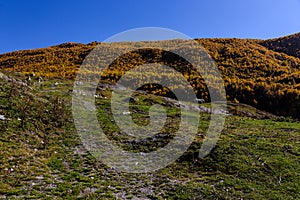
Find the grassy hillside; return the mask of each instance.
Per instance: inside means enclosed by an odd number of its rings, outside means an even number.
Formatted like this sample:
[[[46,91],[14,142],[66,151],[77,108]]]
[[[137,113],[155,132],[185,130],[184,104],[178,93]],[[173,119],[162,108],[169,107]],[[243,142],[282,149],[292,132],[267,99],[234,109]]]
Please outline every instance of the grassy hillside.
[[[185,153],[173,163],[154,172],[137,174],[121,173],[95,159],[84,146],[77,133],[71,111],[71,100],[75,75],[87,54],[100,43],[93,42],[89,44],[67,43],[47,48],[14,52],[0,55],[0,199],[300,199],[300,144],[300,123],[294,119],[277,115],[291,116],[299,118],[300,103],[299,99],[300,89],[299,75],[300,59],[292,53],[278,51],[263,44],[272,41],[235,39],[197,39],[215,61],[224,81],[228,100],[226,122],[217,144],[205,158],[198,158],[199,148],[205,138],[211,116],[210,111],[211,105],[202,77],[185,76],[195,88],[198,98],[203,98],[207,101],[200,105],[200,122],[194,141]],[[142,125],[149,123],[149,105],[158,104],[165,106],[168,112],[168,119],[163,130],[151,138],[136,140],[131,136],[122,132],[116,125],[110,109],[110,101],[113,85],[103,81],[98,87],[95,102],[99,123],[108,138],[125,151],[140,152],[154,151],[165,145],[174,138],[180,119],[178,108],[169,97],[173,95],[164,88],[151,86],[142,88],[146,92],[137,92],[130,104],[130,114],[134,122]],[[131,67],[142,64],[149,60],[170,65],[182,73],[193,72],[185,61],[165,54],[161,51],[142,50],[129,53],[114,61],[103,77],[110,82],[116,81]],[[127,43],[111,44],[110,48],[127,49]],[[31,80],[27,81],[28,75],[35,73]],[[143,59],[145,52],[148,60]],[[39,82],[40,76],[44,79]]]
[[[68,92],[73,83],[65,79],[47,79],[40,85],[33,84],[29,87],[23,84],[25,79],[24,75],[9,73],[10,77],[2,74],[0,78],[0,114],[5,116],[6,120],[0,120],[0,128],[1,132],[0,147],[1,160],[0,165],[0,198],[17,199],[163,199],[299,199],[300,179],[299,157],[300,153],[299,145],[300,129],[299,123],[277,121],[268,114],[245,105],[229,104],[229,110],[236,115],[227,117],[225,126],[217,145],[209,155],[202,159],[197,158],[198,152],[208,126],[210,115],[202,112],[198,132],[190,148],[175,162],[167,167],[151,173],[143,174],[136,174],[120,173],[96,160],[82,145],[75,131],[70,112],[70,96]],[[106,134],[123,148],[128,148],[128,143],[123,143],[124,139],[111,120],[106,120]],[[96,104],[102,107],[98,116],[102,121],[108,118],[110,113],[106,111],[110,89],[100,91]],[[148,99],[136,104],[137,111],[142,109],[148,102],[164,102],[160,97],[142,93],[137,97],[141,100]],[[177,112],[171,112],[171,121],[166,131],[167,135],[171,135],[176,125]],[[147,116],[142,112],[135,112],[133,117],[140,121],[147,120]],[[153,143],[143,144],[136,143],[136,148],[149,148],[153,150]],[[169,105],[169,109],[177,109],[168,104],[164,105]],[[170,136],[161,138],[165,141]],[[55,82],[61,83],[56,86]],[[256,119],[261,117],[265,120]]]

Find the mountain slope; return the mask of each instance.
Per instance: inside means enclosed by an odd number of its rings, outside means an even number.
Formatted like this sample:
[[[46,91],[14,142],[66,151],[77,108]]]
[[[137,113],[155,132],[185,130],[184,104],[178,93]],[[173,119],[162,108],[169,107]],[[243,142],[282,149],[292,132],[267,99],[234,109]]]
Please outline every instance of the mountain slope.
[[[300,108],[300,58],[291,55],[298,55],[299,33],[285,38],[270,40],[228,39],[196,39],[207,51],[216,62],[223,78],[228,100],[248,104],[277,115],[291,116],[296,118],[300,118],[299,110]],[[19,51],[0,55],[0,69],[4,70],[21,72],[25,74],[29,74],[34,73],[39,76],[74,79],[81,64],[88,53],[99,44],[95,42],[90,44],[66,43],[61,45],[40,49]],[[203,80],[196,78],[193,83],[196,87],[198,97],[209,100],[209,96],[207,95],[206,86]],[[124,62],[130,60],[129,67],[135,63],[143,63],[137,55],[133,54],[129,54],[124,58]],[[117,70],[113,71],[106,76],[115,80],[122,75],[123,66]],[[127,43],[113,43],[110,48],[126,48]],[[186,66],[182,63],[180,68],[184,71]],[[155,52],[158,58],[161,57],[160,52]],[[284,48],[284,53],[277,52]],[[290,47],[285,45],[291,43]]]
[[[278,52],[286,53],[288,55],[294,56],[300,58],[300,33],[296,33],[296,34],[291,35],[274,39],[266,40],[258,43],[266,47],[271,50]]]
[[[202,112],[198,131],[192,144],[186,152],[173,163],[166,167],[150,173],[134,174],[118,172],[113,168],[105,165],[91,155],[82,144],[75,128],[70,110],[70,95],[67,95],[68,89],[72,87],[66,79],[45,79],[40,87],[32,83],[31,87],[25,85],[22,80],[26,77],[19,74],[9,73],[9,77],[0,73],[0,114],[5,116],[6,120],[0,120],[0,199],[143,199],[299,199],[300,182],[299,147],[300,128],[299,123],[273,121],[269,119],[259,120],[246,117],[228,116],[219,141],[207,157],[199,159],[198,153],[209,124],[210,115]],[[107,110],[110,104],[109,89],[101,90],[95,104],[102,105],[98,116],[100,122],[110,117],[111,113],[107,112],[100,112]],[[107,136],[113,135],[112,140],[122,148],[124,135],[115,128],[112,120],[107,120],[104,128]],[[172,123],[168,124],[166,132],[168,137],[176,126],[176,112],[172,112]],[[137,99],[160,102],[159,98],[152,95],[141,94]],[[142,122],[146,118],[144,113],[133,112],[133,117]],[[145,106],[142,100],[137,106],[135,111],[142,110]],[[144,147],[145,143],[126,143],[133,146]],[[237,110],[239,112],[250,109],[247,105]],[[152,148],[156,146],[150,144],[145,144]],[[61,83],[55,86],[55,82]]]
[[[224,80],[228,99],[231,100],[237,100],[240,102],[255,106],[261,109],[266,110],[275,114],[288,116],[299,117],[296,110],[299,109],[299,100],[300,66],[300,59],[285,54],[272,51],[258,44],[256,40],[226,39],[200,39],[199,42],[201,43],[216,62]]]

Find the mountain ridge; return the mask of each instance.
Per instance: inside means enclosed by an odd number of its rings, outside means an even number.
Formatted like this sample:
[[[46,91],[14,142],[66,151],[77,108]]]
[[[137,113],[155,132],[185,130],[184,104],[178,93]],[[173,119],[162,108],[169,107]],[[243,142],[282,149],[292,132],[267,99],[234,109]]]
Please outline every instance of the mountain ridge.
[[[278,52],[286,53],[286,54],[300,58],[300,32],[294,34],[282,37],[271,39],[265,40],[260,42],[260,44],[266,47],[271,50]]]

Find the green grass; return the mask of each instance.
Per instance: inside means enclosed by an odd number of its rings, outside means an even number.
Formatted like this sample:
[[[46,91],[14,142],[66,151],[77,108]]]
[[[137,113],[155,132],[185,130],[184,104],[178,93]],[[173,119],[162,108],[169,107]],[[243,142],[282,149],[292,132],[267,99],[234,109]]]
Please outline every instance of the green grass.
[[[32,85],[32,90],[0,80],[0,113],[9,119],[5,121],[0,121],[0,158],[0,198],[17,199],[122,199],[146,198],[151,199],[300,199],[300,180],[300,123],[272,119],[256,119],[243,116],[228,116],[224,129],[216,146],[209,155],[202,159],[198,159],[198,152],[209,123],[210,114],[202,114],[198,132],[190,148],[175,162],[168,166],[157,171],[145,174],[138,174],[120,173],[96,160],[82,145],[73,124],[70,108],[70,95],[71,83],[60,79],[63,83],[57,91],[51,91],[52,83],[57,80],[46,80],[41,90]],[[114,136],[115,143],[126,149],[126,144],[122,144],[122,139],[127,139],[112,122],[109,113],[109,99],[100,98],[95,102],[103,108],[98,111],[98,118],[105,126],[109,136]],[[146,120],[149,106],[154,103],[163,103],[162,99],[151,95],[141,94],[138,102],[132,105],[132,110],[139,110],[132,117]],[[175,108],[169,107],[170,125],[165,131],[172,135],[175,124],[178,114]],[[107,96],[109,91],[100,91],[103,96]],[[149,142],[149,151],[153,150]]]

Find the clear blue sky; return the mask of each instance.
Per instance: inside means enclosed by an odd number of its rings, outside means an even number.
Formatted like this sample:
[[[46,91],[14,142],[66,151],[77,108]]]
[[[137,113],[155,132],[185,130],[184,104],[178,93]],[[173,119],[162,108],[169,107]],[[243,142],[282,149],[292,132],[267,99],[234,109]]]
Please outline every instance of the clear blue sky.
[[[23,49],[30,49],[58,44],[65,42],[77,42],[88,43],[92,41],[102,41],[115,34],[129,29],[148,26],[161,27],[172,29],[183,33],[193,38],[222,37],[257,38],[272,38],[300,32],[300,0],[180,0],[84,0],[81,1],[71,0],[0,0],[0,16],[1,20],[0,43],[0,53]]]

